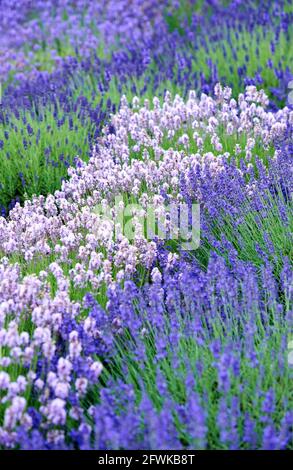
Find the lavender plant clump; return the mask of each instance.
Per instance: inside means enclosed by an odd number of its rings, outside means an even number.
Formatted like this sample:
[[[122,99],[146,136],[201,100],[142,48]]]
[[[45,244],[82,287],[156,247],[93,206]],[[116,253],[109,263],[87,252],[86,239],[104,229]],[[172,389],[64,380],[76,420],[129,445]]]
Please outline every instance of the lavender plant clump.
[[[285,52],[291,38],[292,2],[231,2],[228,8],[220,1],[199,2],[103,1],[39,2],[1,2],[0,30],[3,37],[0,76],[4,84],[0,116],[0,203],[2,207],[0,225],[0,449],[230,449],[252,449],[275,450],[292,448],[292,409],[290,343],[292,339],[292,144],[293,112],[287,89],[292,77],[292,54]],[[171,224],[170,206],[180,215],[184,207],[191,208],[198,206],[200,245],[187,244],[187,234]],[[151,237],[146,225],[150,208],[157,222]]]

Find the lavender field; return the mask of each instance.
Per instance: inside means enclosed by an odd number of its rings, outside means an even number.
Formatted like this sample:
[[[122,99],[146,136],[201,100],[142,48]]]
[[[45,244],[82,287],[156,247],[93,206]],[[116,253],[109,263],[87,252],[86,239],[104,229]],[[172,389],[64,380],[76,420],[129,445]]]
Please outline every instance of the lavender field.
[[[293,399],[292,384],[293,358],[292,306],[293,74],[293,0],[268,1],[244,0],[0,0],[0,413],[0,450],[292,450]]]

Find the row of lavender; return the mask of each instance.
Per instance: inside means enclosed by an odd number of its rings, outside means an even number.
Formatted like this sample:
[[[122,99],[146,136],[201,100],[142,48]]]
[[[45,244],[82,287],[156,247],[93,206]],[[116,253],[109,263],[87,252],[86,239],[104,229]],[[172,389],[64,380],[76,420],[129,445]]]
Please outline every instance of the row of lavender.
[[[290,447],[292,442],[292,404],[290,400],[290,344],[292,272],[289,262],[291,251],[292,134],[293,116],[290,106],[272,110],[271,100],[248,81],[249,86],[240,94],[243,77],[235,85],[236,91],[212,83],[218,79],[215,64],[207,64],[215,73],[201,95],[185,91],[200,77],[192,72],[187,45],[192,39],[194,24],[172,25],[172,16],[168,20],[170,29],[184,27],[186,34],[169,33],[162,14],[152,1],[144,12],[150,20],[146,31],[140,29],[137,47],[131,46],[131,37],[107,58],[90,60],[65,59],[53,74],[42,74],[33,82],[25,81],[17,88],[14,82],[4,93],[4,108],[15,103],[14,115],[20,123],[22,106],[35,116],[42,116],[41,107],[51,103],[58,130],[77,112],[97,121],[88,164],[76,157],[68,172],[68,181],[59,181],[55,193],[35,197],[15,206],[7,218],[0,218],[0,417],[0,443],[3,448],[42,449],[153,449],[206,448],[281,449]],[[222,17],[220,28],[202,47],[218,42],[221,28],[227,25],[230,48],[233,52],[231,31],[237,35],[243,26],[252,35],[260,31],[274,33],[272,53],[288,33],[289,10],[280,15],[280,1],[273,9],[276,22],[259,6],[249,10],[242,1],[235,19],[218,2],[210,2],[211,14],[208,24]],[[167,241],[158,236],[150,240],[143,229],[143,217],[151,204],[167,232],[169,225],[168,207],[172,204],[192,206],[195,202],[200,205],[201,244],[198,250],[185,252],[180,237]],[[108,84],[110,72],[126,84],[117,89],[141,96],[148,90],[149,99],[122,97],[119,111],[110,117],[116,103],[110,100],[105,111],[98,107],[93,115],[92,101],[78,95],[75,88],[66,89],[70,80],[85,81],[84,72],[99,76],[102,68],[104,76],[100,85],[101,93],[106,88],[110,99],[118,91]],[[131,203],[133,239],[115,231],[116,210],[127,209]],[[38,121],[24,121],[29,137],[37,140],[34,150],[40,146],[41,138],[31,124]],[[153,48],[152,42],[158,29],[158,20],[167,36]],[[140,25],[141,13],[135,17],[138,1],[125,12]],[[27,99],[27,90],[42,82],[38,99],[30,92],[31,103]],[[53,2],[41,2],[44,8],[43,24],[51,26],[45,11]],[[55,19],[70,13],[70,3],[60,13],[57,6]],[[115,33],[126,35],[124,18]],[[118,3],[105,2],[112,12],[112,19],[118,19],[113,7]],[[5,126],[11,126],[11,116],[4,111]],[[105,216],[97,207],[110,208],[110,218]],[[270,74],[264,84],[268,93],[271,80]],[[90,2],[74,2],[80,9]],[[165,97],[151,97],[156,89]],[[85,147],[78,134],[77,146]],[[79,18],[72,29],[81,27]],[[142,50],[139,41],[150,46]],[[173,93],[181,89],[183,98]],[[160,60],[162,50],[167,62]],[[26,151],[31,146],[26,137]]]

